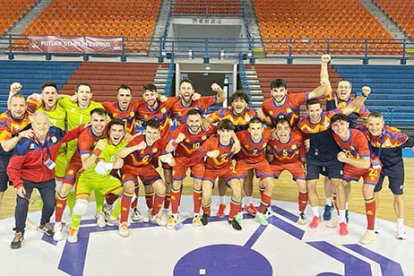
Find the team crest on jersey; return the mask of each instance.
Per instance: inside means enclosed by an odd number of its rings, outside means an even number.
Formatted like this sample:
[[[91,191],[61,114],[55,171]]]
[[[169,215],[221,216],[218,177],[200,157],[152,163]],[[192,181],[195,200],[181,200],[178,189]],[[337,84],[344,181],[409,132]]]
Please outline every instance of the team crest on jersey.
[[[135,112],[130,112],[130,117],[135,117]]]
[[[322,124],[326,127],[329,127],[330,126],[330,122],[328,121],[326,121]]]
[[[269,111],[269,115],[273,115],[273,111]]]
[[[390,141],[386,141],[385,143],[384,141],[384,146],[389,147],[387,146],[391,146],[391,142]]]
[[[153,148],[152,152],[155,153],[159,150],[157,148]]]
[[[29,148],[32,149],[36,148],[34,147],[36,146],[32,143]]]
[[[167,112],[166,109],[167,108],[162,108],[161,111],[163,114]]]
[[[292,112],[291,108],[287,108],[286,110],[289,114],[290,113]]]
[[[70,175],[74,175],[74,171],[73,170],[69,170],[68,173]]]
[[[204,134],[202,137],[202,140],[206,140],[207,138],[206,134],[205,136]]]
[[[297,149],[297,145],[295,144],[293,145],[292,146],[293,151],[294,150]]]

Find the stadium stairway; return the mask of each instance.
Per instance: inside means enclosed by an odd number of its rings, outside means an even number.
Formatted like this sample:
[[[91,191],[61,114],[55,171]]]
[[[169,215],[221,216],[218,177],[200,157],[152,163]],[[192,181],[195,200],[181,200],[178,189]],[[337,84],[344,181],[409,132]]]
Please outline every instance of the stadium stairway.
[[[168,65],[159,64],[133,63],[122,63],[100,62],[85,62],[80,65],[78,69],[70,78],[60,91],[61,93],[68,94],[73,94],[78,83],[85,82],[91,84],[94,95],[93,99],[97,101],[111,101],[115,100],[117,90],[120,85],[123,84],[129,85],[132,89],[134,97],[142,96],[142,88],[145,83],[154,82],[157,69],[161,69],[168,68]]]
[[[386,124],[402,129],[412,136],[414,135],[414,66],[404,66],[362,65],[335,65],[334,67],[341,77],[349,80],[353,85],[353,92],[359,95],[362,86],[366,85],[372,87],[372,93],[366,101],[367,108],[371,111],[379,111],[383,113]]]
[[[56,82],[58,89],[61,89],[68,79],[75,71],[79,66],[81,62],[57,62],[35,61],[0,61],[0,112],[4,112],[7,108],[7,101],[10,89],[10,84],[14,82],[20,82],[23,86],[21,93],[25,95],[29,95],[33,93],[39,93],[41,89],[41,84],[46,81],[52,81]]]

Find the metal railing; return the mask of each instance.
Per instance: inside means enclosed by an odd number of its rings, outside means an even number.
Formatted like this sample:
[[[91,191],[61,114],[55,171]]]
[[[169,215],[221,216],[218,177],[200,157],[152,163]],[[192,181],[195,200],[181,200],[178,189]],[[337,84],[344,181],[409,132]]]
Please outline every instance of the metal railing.
[[[164,94],[165,96],[169,96],[171,89],[173,81],[175,63],[174,58],[174,54],[171,54],[171,58],[168,70],[167,78],[166,83],[164,90]]]
[[[241,53],[239,56],[239,60],[238,67],[239,65],[238,71],[240,76],[240,80],[242,87],[243,91],[247,92],[249,100],[249,104],[252,104],[252,99],[251,92],[247,77],[246,72],[245,66],[243,60],[244,62],[244,57]]]

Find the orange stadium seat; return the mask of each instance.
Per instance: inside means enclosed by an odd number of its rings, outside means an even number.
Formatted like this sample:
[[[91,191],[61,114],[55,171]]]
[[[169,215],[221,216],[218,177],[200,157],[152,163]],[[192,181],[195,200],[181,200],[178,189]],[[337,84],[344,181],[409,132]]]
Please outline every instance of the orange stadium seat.
[[[175,0],[174,3],[174,11],[173,9],[174,14],[241,14],[240,6],[240,1],[236,0],[229,0],[225,1],[219,0]]]
[[[16,1],[4,0],[0,0],[0,29],[1,33],[3,33],[9,29],[13,23],[17,21],[28,9],[36,3],[36,0],[22,0]]]
[[[413,18],[414,10],[414,1],[410,1],[380,0],[375,0],[376,4],[398,24],[405,32],[409,36],[413,39],[414,37],[414,16]]]
[[[24,35],[86,35],[109,36],[135,36],[144,37],[147,41],[151,38],[154,28],[161,0],[119,0],[115,1],[111,0],[54,0],[45,9],[23,32]],[[126,47],[130,52],[146,52],[150,42],[143,42],[139,48],[134,48],[132,44]]]
[[[315,1],[311,0],[253,0],[262,36],[266,50],[268,54],[281,54],[280,47],[273,43],[275,39],[293,38],[300,41],[305,38],[311,41],[304,47],[302,42],[292,45],[292,54],[323,54],[326,50],[326,45],[314,42],[315,39],[379,39],[384,39],[395,43],[395,39],[388,32],[368,10],[357,0],[340,1],[322,0]],[[336,54],[364,54],[365,46],[360,42],[352,47],[343,43],[334,43],[330,45],[330,50]],[[389,45],[384,43],[374,47],[368,47],[369,54],[401,54],[401,45],[395,44],[390,49]],[[281,52],[287,52],[287,45],[285,45],[286,50]]]

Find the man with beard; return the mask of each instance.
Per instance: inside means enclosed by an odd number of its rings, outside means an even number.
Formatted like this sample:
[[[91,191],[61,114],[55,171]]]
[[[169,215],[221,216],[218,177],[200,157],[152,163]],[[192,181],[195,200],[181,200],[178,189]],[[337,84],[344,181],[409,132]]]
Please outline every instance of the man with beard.
[[[173,229],[178,222],[178,211],[181,194],[181,188],[183,180],[186,176],[187,169],[191,169],[191,176],[193,179],[193,192],[194,212],[193,225],[196,227],[202,227],[201,219],[198,213],[201,205],[201,195],[202,181],[205,169],[204,164],[203,157],[195,157],[194,154],[202,144],[210,136],[215,132],[215,127],[211,127],[207,130],[203,130],[201,127],[202,115],[198,109],[193,109],[188,112],[186,123],[181,125],[174,131],[166,148],[166,152],[171,152],[175,151],[174,155],[176,164],[173,168],[173,184],[171,190],[171,194],[172,214],[169,219],[167,226],[169,229]]]
[[[337,109],[329,112],[323,112],[321,102],[317,99],[312,99],[307,102],[307,117],[303,119],[299,122],[298,127],[310,140],[310,147],[306,157],[306,165],[307,172],[306,176],[309,202],[312,208],[313,214],[313,218],[309,226],[312,228],[317,228],[320,220],[318,205],[318,197],[316,191],[316,183],[320,173],[330,178],[336,189],[338,199],[337,203],[340,215],[339,232],[342,235],[348,235],[348,229],[345,217],[345,195],[343,182],[342,163],[336,159],[340,149],[333,138],[332,131],[330,127],[330,117],[339,112]],[[362,96],[356,97],[358,98],[341,111],[346,115],[351,113],[363,103],[372,90],[368,87],[364,86],[362,89]],[[329,90],[329,84],[324,87]]]
[[[411,147],[414,151],[414,140],[404,133],[402,133],[399,129],[385,125],[382,114],[378,112],[370,112],[367,123],[367,129],[362,129],[369,141],[371,150],[378,156],[382,164],[382,169],[379,180],[374,190],[376,199],[377,201],[385,178],[387,176],[389,180],[389,188],[394,196],[394,201],[393,206],[397,217],[396,234],[396,238],[402,240],[407,238],[406,232],[404,226],[404,202],[403,198],[404,176],[404,162],[402,158],[402,149],[405,147]]]
[[[223,90],[218,84],[214,83],[210,86],[213,92],[218,94],[215,96],[203,96],[197,100],[193,100],[194,94],[195,93],[192,82],[188,79],[183,79],[180,83],[179,88],[179,92],[180,100],[175,103],[172,108],[172,114],[173,118],[177,120],[178,125],[182,124],[186,122],[187,113],[192,109],[198,109],[204,114],[205,110],[210,106],[218,103],[222,103],[225,99],[225,95]]]
[[[55,127],[50,127],[49,117],[45,113],[39,112],[33,116],[32,126],[33,132],[33,138],[24,137],[17,144],[7,170],[9,177],[17,191],[16,210],[15,214],[16,226],[16,232],[13,240],[11,244],[11,249],[17,249],[21,247],[25,230],[25,226],[29,202],[32,191],[35,188],[40,192],[43,203],[41,221],[38,230],[50,236],[53,236],[53,229],[49,222],[54,210],[55,202],[55,175],[54,171],[56,158],[61,144],[67,142],[76,138],[83,129],[82,126],[66,133],[62,130]]]
[[[117,154],[128,144],[124,139],[125,133],[124,122],[118,119],[112,119],[108,125],[108,138],[101,139],[97,142],[89,159],[83,165],[81,174],[79,176],[76,189],[76,202],[73,209],[72,220],[72,225],[67,241],[75,244],[78,240],[78,235],[81,218],[87,211],[89,195],[93,190],[107,197],[118,197],[122,192],[122,185],[120,179],[110,174],[113,169],[120,169],[123,165],[123,159],[119,158]],[[125,225],[127,221],[129,210],[121,208],[121,223],[119,232],[121,236],[127,236],[124,231],[121,231],[121,225]]]
[[[203,128],[206,129],[212,124],[224,119],[229,119],[234,124],[236,133],[239,131],[246,130],[251,119],[255,117],[260,117],[261,119],[265,119],[263,112],[258,112],[248,107],[249,99],[247,93],[241,90],[238,90],[232,94],[230,102],[231,102],[231,106],[221,108],[212,114],[203,121]],[[253,172],[249,171],[247,177],[244,182],[245,191],[244,204],[244,211],[249,213],[255,217],[257,211],[251,202],[252,194],[252,188]],[[227,187],[222,180],[219,180],[218,186],[219,188],[219,192],[220,204],[216,215],[219,217],[225,217],[226,202],[225,198]]]

